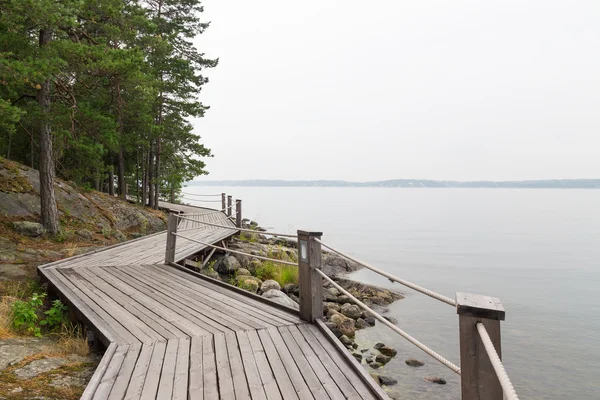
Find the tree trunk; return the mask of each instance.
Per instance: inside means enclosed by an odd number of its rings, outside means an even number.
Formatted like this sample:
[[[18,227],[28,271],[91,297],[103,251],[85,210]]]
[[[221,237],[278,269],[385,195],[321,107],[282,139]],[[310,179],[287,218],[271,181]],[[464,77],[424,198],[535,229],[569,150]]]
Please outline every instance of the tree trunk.
[[[170,201],[171,203],[175,203],[175,194],[174,189],[175,188],[171,187],[170,192]]]
[[[153,178],[153,144],[151,140],[149,145],[148,166],[147,170],[148,180],[148,206],[154,209],[154,188],[153,183],[154,185]]]
[[[100,180],[98,171],[96,169],[96,171],[94,175],[94,187],[96,191],[100,191]]]
[[[161,146],[161,142],[160,135],[157,139],[156,161],[155,182],[155,196],[154,209],[158,209],[159,196],[160,192],[160,164]]]
[[[52,135],[50,121],[50,106],[51,102],[50,89],[50,79],[47,79],[41,86],[37,93],[37,100],[42,112],[42,121],[39,130],[39,141],[40,149],[39,162],[40,190],[41,222],[48,232],[54,235],[59,232],[58,215],[54,188],[55,168],[54,163]],[[52,31],[47,29],[41,29],[39,33],[39,46],[42,47],[49,43],[52,39]]]
[[[119,197],[126,200],[127,191],[126,186],[124,174],[125,173],[124,156],[122,148],[120,148],[118,155],[118,183]]]
[[[147,157],[145,149],[142,149],[141,165],[142,171],[142,203],[144,206],[148,203],[146,202],[147,196],[147,189],[148,185],[147,174]]]
[[[114,168],[112,164],[109,169],[108,176],[108,193],[110,196],[114,196],[114,172],[113,170]]]
[[[140,164],[139,147],[136,151],[136,175],[135,179],[136,187],[136,203],[139,203],[140,201]]]

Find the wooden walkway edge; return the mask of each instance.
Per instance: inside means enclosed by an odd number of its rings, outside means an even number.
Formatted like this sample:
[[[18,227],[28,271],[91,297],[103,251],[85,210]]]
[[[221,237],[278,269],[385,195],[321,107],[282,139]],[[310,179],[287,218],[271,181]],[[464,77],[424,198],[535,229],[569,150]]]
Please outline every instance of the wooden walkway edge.
[[[176,264],[164,265],[166,233],[163,232],[38,267],[39,273],[77,316],[107,348],[81,399],[388,399],[385,393],[320,321],[314,324],[301,320],[298,312],[224,283],[190,271]],[[207,226],[185,234],[200,241],[215,244],[235,234],[237,230]],[[236,227],[224,214],[202,208],[192,208],[203,221]],[[184,241],[177,246],[176,261],[202,250],[204,246]],[[166,207],[178,211],[190,212],[191,207],[162,203]]]

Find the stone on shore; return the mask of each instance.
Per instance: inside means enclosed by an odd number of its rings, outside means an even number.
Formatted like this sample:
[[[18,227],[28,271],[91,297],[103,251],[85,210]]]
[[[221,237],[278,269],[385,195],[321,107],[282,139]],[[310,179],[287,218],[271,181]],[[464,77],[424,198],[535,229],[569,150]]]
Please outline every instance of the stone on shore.
[[[384,355],[388,356],[393,357],[397,355],[397,350],[394,349],[388,346],[383,346],[378,348],[378,350]]]
[[[379,350],[380,348],[385,346],[385,344],[381,342],[379,342],[374,345],[374,349]]]
[[[69,360],[62,358],[41,358],[43,359],[38,359],[31,362],[26,365],[25,366],[14,371],[15,375],[20,379],[29,379],[39,375],[50,371],[60,367],[69,363]]]
[[[268,291],[273,289],[274,290],[280,291],[281,287],[277,281],[270,279],[268,279],[263,282],[260,288],[262,293],[264,293]]]
[[[262,294],[262,296],[271,300],[277,303],[299,310],[299,305],[284,293],[278,290],[272,289]]]
[[[375,326],[376,322],[375,318],[371,316],[369,316],[365,318],[365,321],[369,324],[367,325],[374,326]]]
[[[339,304],[332,302],[324,302],[324,314],[326,315],[328,314],[330,310],[332,310],[339,313],[341,308]]]
[[[378,354],[377,356],[376,354],[375,361],[376,361],[381,364],[384,365],[388,363],[391,359],[391,357],[382,354]]]
[[[408,358],[410,359],[405,360],[405,362],[408,366],[415,367],[420,367],[424,365],[425,363],[419,360],[412,358]]]
[[[442,385],[444,385],[447,383],[445,379],[438,377],[425,377],[424,380],[430,382]]]
[[[42,224],[36,222],[28,221],[19,221],[13,223],[13,228],[19,233],[26,236],[35,237],[41,236],[45,233],[45,229]]]
[[[345,335],[343,335],[339,337],[340,342],[346,346],[347,347],[352,349],[353,341]]]
[[[339,313],[334,313],[330,318],[330,322],[334,324],[339,331],[344,335],[348,336],[349,338],[353,338],[355,335],[355,322],[353,319],[349,318],[344,315]]]
[[[369,366],[374,369],[377,369],[381,367],[383,365],[375,361],[370,363],[369,362]]]
[[[237,270],[237,276],[251,276],[251,275],[250,271],[244,268],[241,268]]]
[[[357,329],[363,329],[369,326],[369,325],[364,319],[360,318],[358,318],[355,323],[356,330]]]
[[[241,266],[237,259],[232,256],[228,256],[221,259],[217,266],[217,270],[219,273],[226,274],[234,274]]]
[[[384,375],[379,375],[378,377],[381,385],[391,386],[396,384],[398,383],[397,379],[392,378]]]
[[[357,319],[361,317],[362,312],[360,308],[356,305],[350,304],[351,303],[346,303],[341,306],[340,312],[346,316],[353,319]]]
[[[363,356],[360,354],[358,353],[354,353],[352,354],[355,359],[360,363],[362,360]]]

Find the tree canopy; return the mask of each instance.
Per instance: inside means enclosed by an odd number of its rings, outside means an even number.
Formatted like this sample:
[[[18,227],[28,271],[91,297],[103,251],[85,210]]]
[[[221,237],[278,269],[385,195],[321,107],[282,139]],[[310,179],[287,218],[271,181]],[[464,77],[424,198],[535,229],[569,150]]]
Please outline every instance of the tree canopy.
[[[201,18],[203,9],[199,0],[0,0],[0,154],[36,168],[52,182],[55,174],[83,186],[114,193],[114,187],[122,198],[128,193],[156,208],[159,198],[172,199],[186,180],[206,173],[203,158],[211,156],[210,150],[203,146],[189,121],[191,117],[202,117],[208,108],[198,100],[201,89],[208,81],[202,71],[217,66],[217,60],[207,58],[195,47],[193,39],[209,26]],[[44,224],[44,196],[42,192],[42,220]]]

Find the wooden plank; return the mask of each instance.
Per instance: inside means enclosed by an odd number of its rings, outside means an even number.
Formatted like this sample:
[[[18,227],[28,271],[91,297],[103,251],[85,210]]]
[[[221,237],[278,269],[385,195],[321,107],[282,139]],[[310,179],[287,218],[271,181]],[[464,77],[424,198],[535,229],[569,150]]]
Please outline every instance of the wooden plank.
[[[462,292],[456,293],[457,310],[457,314],[472,317],[482,318],[494,320],[505,320],[505,310],[499,299],[495,297]]]
[[[111,343],[106,350],[102,358],[90,380],[87,385],[82,395],[80,400],[88,400],[92,398],[99,384],[107,369],[118,346],[117,344]]]
[[[301,399],[309,399],[314,398],[314,393],[309,389],[308,384],[315,384],[320,385],[316,379],[312,380],[310,383],[303,378],[305,378],[296,364],[294,357],[302,358],[301,354],[292,355],[289,350],[279,332],[276,328],[267,329],[275,347],[295,390]]]
[[[143,387],[141,397],[142,400],[147,400],[156,399],[161,372],[167,344],[164,342],[156,342],[154,346]]]
[[[291,381],[279,355],[267,330],[260,330],[257,332],[270,365],[280,391],[284,399],[298,399],[298,395]],[[312,397],[309,392],[310,398]]]
[[[287,327],[281,327],[277,329],[280,337],[276,342],[276,347],[278,341],[280,346],[286,346],[291,356],[290,358],[294,360],[296,367],[315,399],[321,400],[330,398],[318,377],[316,375],[312,367],[306,358],[306,354],[303,353],[293,337]]]
[[[136,400],[140,398],[143,390],[144,384],[154,349],[154,344],[146,344],[142,346],[141,351],[132,374],[125,396],[125,400]]]
[[[217,371],[214,346],[214,336],[205,336],[202,338],[203,354],[202,362],[203,368],[203,376],[204,380],[203,384],[204,392],[204,400],[214,400],[219,399],[219,390],[217,376]]]
[[[230,399],[235,399],[235,392],[230,364],[227,350],[227,346],[224,334],[217,334],[213,336],[215,353],[216,365],[220,397],[220,398],[225,400]]]
[[[124,295],[108,284],[104,280],[104,276],[109,274],[98,268],[93,268],[89,269],[79,269],[78,273],[90,281],[93,281],[96,287],[105,293],[118,304],[130,313],[134,315],[164,339],[174,338],[176,336],[160,324],[157,320],[156,315],[132,299]]]
[[[168,400],[172,398],[173,394],[175,371],[177,360],[179,341],[178,339],[173,339],[168,341],[163,362],[162,369],[160,373],[160,380],[158,393],[156,399],[159,400]]]
[[[235,392],[235,397],[238,399],[245,399],[250,398],[250,394],[247,379],[238,344],[236,334],[232,332],[225,334],[225,338],[227,350],[231,371]]]
[[[387,395],[350,353],[332,333],[321,320],[317,320],[315,324],[307,326],[318,339],[329,354],[333,358],[342,365],[345,360],[347,368],[344,368],[343,371],[356,389],[363,399],[371,399],[376,398],[382,400],[390,399]]]
[[[129,348],[129,344],[124,345],[119,345],[114,353],[106,371],[101,380],[96,390],[92,399],[97,400],[108,399],[117,376]]]
[[[173,395],[173,400],[186,400],[187,398],[189,377],[190,357],[190,338],[187,337],[179,339],[179,343],[175,373]]]
[[[269,366],[265,358],[266,366],[264,363],[259,367],[255,359],[251,345],[246,332],[236,332],[237,340],[245,373],[252,399],[257,400],[266,400],[267,398],[261,379],[259,372],[260,368],[265,368],[269,374],[271,379],[275,385],[275,390],[280,399],[279,392],[277,388]],[[262,352],[262,346],[260,350]]]
[[[189,373],[189,377],[188,400],[203,400],[204,396],[203,381],[204,380],[203,373],[203,362],[202,337],[192,337],[191,341]]]
[[[172,323],[172,311],[156,306],[160,304],[149,297],[127,285],[126,283],[119,280],[106,271],[100,268],[93,268],[89,270],[98,276],[95,271],[103,271],[102,278],[117,290],[122,293],[124,297],[128,298],[132,305],[138,307],[148,316],[152,318],[172,335],[168,337],[182,337],[187,334]],[[166,333],[163,337],[167,338]]]
[[[357,400],[362,399],[349,380],[341,370],[339,365],[330,357],[320,342],[308,328],[307,324],[302,324],[295,327],[302,335],[335,383],[342,392],[346,399]],[[346,365],[342,361],[342,366]]]
[[[122,399],[125,395],[134,369],[141,351],[141,344],[135,344],[131,346],[126,354],[111,391],[109,398]]]
[[[338,387],[327,369],[320,360],[300,331],[297,326],[289,326],[280,328],[280,330],[285,329],[287,330],[306,359],[320,383],[327,392],[330,398],[336,400],[341,400],[346,398]],[[287,347],[290,347],[291,339],[285,339],[285,335],[284,337],[285,341],[290,340]],[[301,366],[300,369],[304,371]]]

